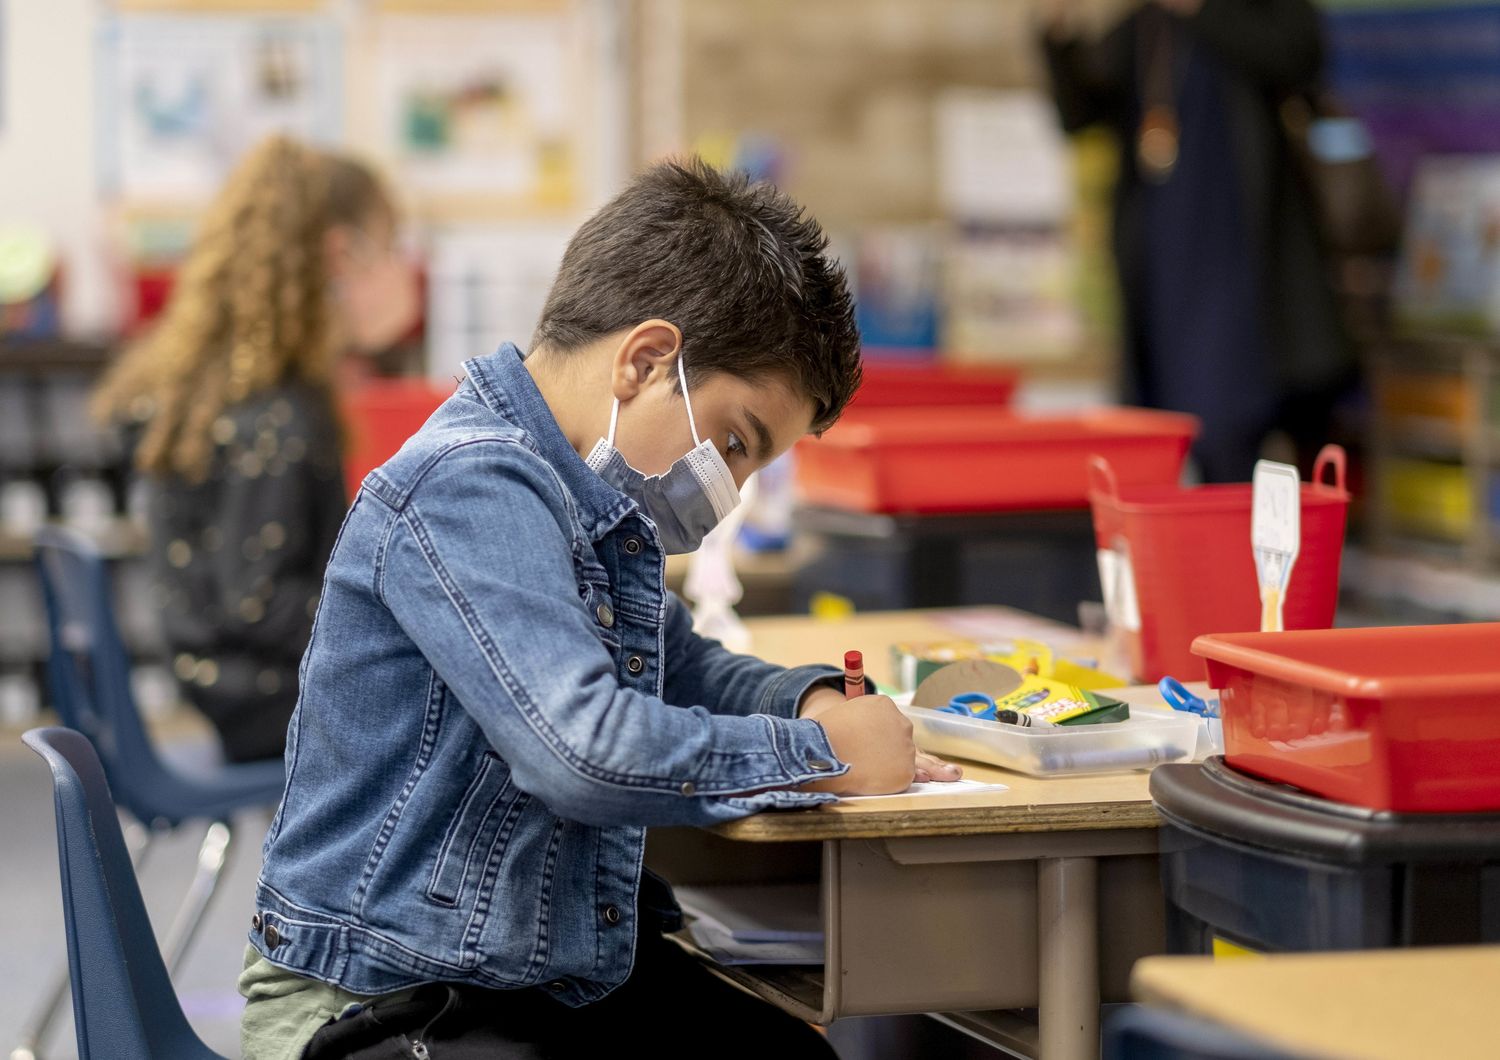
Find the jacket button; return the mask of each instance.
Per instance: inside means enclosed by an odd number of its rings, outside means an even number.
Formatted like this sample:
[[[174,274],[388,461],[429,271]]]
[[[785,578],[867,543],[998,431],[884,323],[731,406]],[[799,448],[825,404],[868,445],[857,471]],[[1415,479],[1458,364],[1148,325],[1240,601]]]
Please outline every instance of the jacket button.
[[[563,993],[567,988],[567,984],[560,980],[548,983],[548,989],[554,993]]]
[[[596,609],[596,616],[601,625],[607,628],[612,628],[615,621],[615,615],[611,606],[607,603],[600,603]]]
[[[631,675],[640,675],[645,667],[644,659],[639,655],[631,655],[627,661],[627,669]]]
[[[808,766],[811,770],[819,772],[825,772],[833,769],[833,763],[822,759],[816,759],[809,762]]]
[[[640,554],[643,548],[643,543],[638,537],[628,537],[624,543],[624,548],[627,554],[633,556]]]
[[[611,925],[617,925],[622,919],[619,909],[615,905],[610,905],[605,908],[603,912],[603,916],[606,922]]]
[[[696,786],[691,782],[684,782],[681,786],[680,791],[683,796],[692,797],[696,792]]]
[[[257,933],[261,932],[263,923],[261,915],[258,912],[253,914],[251,923],[253,932]]]
[[[264,926],[263,938],[268,948],[273,951],[280,945],[281,939],[278,928],[273,923],[269,923]]]

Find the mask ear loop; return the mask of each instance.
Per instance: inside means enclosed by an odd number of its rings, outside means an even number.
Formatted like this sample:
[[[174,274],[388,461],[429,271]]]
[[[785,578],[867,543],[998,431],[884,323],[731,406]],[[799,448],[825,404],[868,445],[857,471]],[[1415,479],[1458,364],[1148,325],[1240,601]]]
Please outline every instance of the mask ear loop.
[[[680,353],[677,362],[680,382],[683,394],[695,447],[702,444],[697,431],[690,399],[688,395],[688,389],[683,359]]]
[[[611,449],[614,448],[618,418],[621,403],[617,396],[613,401],[607,439],[607,443]]]

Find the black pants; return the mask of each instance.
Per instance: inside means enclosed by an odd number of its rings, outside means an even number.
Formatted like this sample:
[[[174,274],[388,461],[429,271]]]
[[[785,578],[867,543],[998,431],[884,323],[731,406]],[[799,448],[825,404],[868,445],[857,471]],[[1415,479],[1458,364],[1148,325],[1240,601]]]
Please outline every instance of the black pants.
[[[395,1004],[376,1003],[353,1016],[323,1026],[307,1046],[303,1060],[479,1060],[579,1060],[640,1050],[655,1060],[701,1057],[728,1060],[835,1060],[836,1054],[816,1030],[769,1004],[726,984],[669,941],[650,931],[642,937],[635,969],[626,983],[598,1003],[571,1009],[541,990],[497,991],[443,984],[424,985],[410,1000]]]

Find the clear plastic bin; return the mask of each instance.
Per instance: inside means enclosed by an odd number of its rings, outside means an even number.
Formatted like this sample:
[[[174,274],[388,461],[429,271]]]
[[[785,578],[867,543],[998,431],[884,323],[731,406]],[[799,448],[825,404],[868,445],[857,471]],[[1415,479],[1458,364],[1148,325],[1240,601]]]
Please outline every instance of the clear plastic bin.
[[[1180,712],[1151,710],[1132,706],[1129,721],[1074,727],[1031,729],[903,705],[899,707],[913,723],[916,743],[926,752],[983,762],[1035,776],[1048,777],[1130,771],[1193,758],[1198,744],[1201,721],[1196,715]]]

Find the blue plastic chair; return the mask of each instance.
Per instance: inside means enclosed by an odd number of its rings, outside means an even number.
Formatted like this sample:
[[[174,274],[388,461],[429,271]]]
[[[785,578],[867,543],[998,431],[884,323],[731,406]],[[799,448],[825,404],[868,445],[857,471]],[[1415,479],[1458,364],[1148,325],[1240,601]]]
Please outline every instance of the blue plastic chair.
[[[47,667],[51,698],[65,725],[87,734],[98,750],[119,805],[143,823],[171,828],[190,820],[222,821],[247,808],[276,805],[280,798],[285,777],[281,760],[223,765],[203,776],[185,774],[163,763],[149,739],[130,688],[130,658],[116,625],[107,569],[96,548],[85,537],[63,527],[49,526],[36,534],[35,548],[52,645]]]
[[[176,997],[146,911],[100,761],[88,739],[73,730],[56,727],[30,730],[22,739],[47,761],[53,776],[61,883],[79,1060],[97,1057],[113,1060],[207,1060],[218,1057],[193,1032]]]
[[[197,871],[161,947],[169,968],[176,971],[199,928],[214,894],[233,839],[232,816],[243,811],[276,806],[284,785],[284,770],[281,761],[221,765],[201,775],[184,773],[163,761],[151,743],[130,688],[130,658],[116,624],[107,569],[97,549],[81,534],[51,525],[36,534],[35,551],[51,641],[47,671],[52,703],[66,727],[87,736],[98,754],[118,805],[139,823],[135,864],[139,868],[155,835],[194,821],[209,823],[200,847]],[[67,977],[63,974],[45,996],[11,1058],[35,1057],[66,992]]]
[[[1218,1024],[1173,1011],[1138,1005],[1122,1006],[1106,1020],[1103,1031],[1102,1060],[1309,1060],[1286,1052]]]

